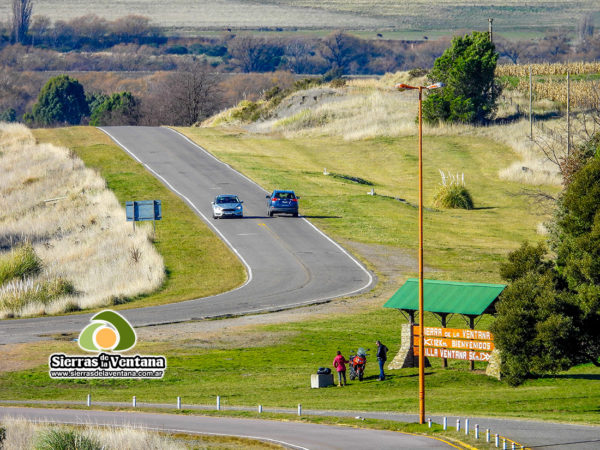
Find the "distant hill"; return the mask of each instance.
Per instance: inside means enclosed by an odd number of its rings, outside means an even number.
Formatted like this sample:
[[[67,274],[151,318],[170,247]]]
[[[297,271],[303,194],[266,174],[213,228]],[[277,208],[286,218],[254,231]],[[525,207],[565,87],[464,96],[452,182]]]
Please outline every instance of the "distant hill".
[[[206,0],[199,2],[184,0],[172,0],[167,4],[150,0],[140,0],[133,2],[122,0],[98,0],[94,2],[84,2],[80,0],[66,0],[59,2],[51,0],[34,0],[33,14],[46,16],[53,20],[66,20],[86,14],[94,14],[111,20],[129,14],[145,15],[160,26],[183,31],[201,28],[218,30],[235,29],[268,29],[277,31],[287,29],[333,29],[338,28],[350,30],[408,31],[423,32],[486,29],[488,18],[494,18],[494,28],[500,32],[541,32],[563,27],[574,31],[580,18],[587,16],[600,20],[600,7],[597,0],[500,0],[481,2],[466,0],[329,0],[325,2],[314,0]],[[0,4],[0,16],[10,17],[12,3],[7,1]]]

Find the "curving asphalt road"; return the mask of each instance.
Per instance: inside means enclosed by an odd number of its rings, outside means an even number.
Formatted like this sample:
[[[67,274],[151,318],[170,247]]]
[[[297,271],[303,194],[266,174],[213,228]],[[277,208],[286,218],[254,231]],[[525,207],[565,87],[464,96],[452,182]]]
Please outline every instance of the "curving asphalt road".
[[[8,417],[21,417],[37,421],[56,423],[70,423],[115,426],[131,426],[163,431],[247,437],[278,444],[288,448],[299,449],[363,449],[367,448],[388,449],[446,449],[454,447],[436,439],[396,432],[302,423],[201,416],[190,416],[148,413],[135,413],[100,411],[39,409],[13,407],[0,407],[0,419]]]
[[[124,310],[122,314],[135,326],[170,323],[213,317],[271,311],[324,301],[368,290],[374,283],[374,278],[364,267],[344,250],[305,219],[285,216],[277,217],[266,217],[266,191],[179,133],[169,128],[141,127],[104,127],[103,131],[168,187],[185,200],[195,212],[204,219],[237,255],[246,267],[249,280],[239,288],[216,296],[160,306]],[[40,340],[50,334],[80,331],[88,322],[91,315],[82,315],[0,321],[0,344]],[[219,193],[237,193],[244,202],[244,219],[213,220],[210,202]]]

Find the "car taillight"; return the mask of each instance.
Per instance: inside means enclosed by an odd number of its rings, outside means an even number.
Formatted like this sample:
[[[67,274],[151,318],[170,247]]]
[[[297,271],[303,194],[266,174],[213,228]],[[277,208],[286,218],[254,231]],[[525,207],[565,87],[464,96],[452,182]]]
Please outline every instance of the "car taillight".
[[[274,202],[278,200],[278,198],[272,198],[271,201]]]
[[[297,202],[297,200],[298,199],[294,198],[290,201],[295,202]]]

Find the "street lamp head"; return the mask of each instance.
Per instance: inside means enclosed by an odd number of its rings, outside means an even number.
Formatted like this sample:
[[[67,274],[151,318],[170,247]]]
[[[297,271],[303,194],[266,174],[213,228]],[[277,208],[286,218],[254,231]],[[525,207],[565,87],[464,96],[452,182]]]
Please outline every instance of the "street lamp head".
[[[441,82],[438,82],[426,87],[426,89],[430,90],[435,89],[441,88],[445,87],[445,84]]]
[[[402,92],[406,90],[414,89],[418,89],[418,87],[411,86],[403,83],[395,85],[395,87],[398,91]]]
[[[438,82],[428,86],[414,86],[408,85],[403,83],[395,85],[395,87],[397,90],[402,92],[408,90],[421,89],[425,89],[429,90],[441,88],[445,87],[445,84],[441,82]]]

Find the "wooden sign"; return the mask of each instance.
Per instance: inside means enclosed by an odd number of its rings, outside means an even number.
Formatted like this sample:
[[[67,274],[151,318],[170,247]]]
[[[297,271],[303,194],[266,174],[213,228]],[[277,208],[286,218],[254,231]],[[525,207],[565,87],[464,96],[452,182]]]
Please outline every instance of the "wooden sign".
[[[424,336],[465,339],[482,340],[493,340],[493,336],[491,332],[483,330],[459,329],[435,327],[424,327]],[[413,333],[415,336],[419,336],[419,326],[413,326]]]
[[[435,357],[452,359],[489,362],[491,353],[475,351],[458,350],[438,348],[433,348],[425,347],[425,357]],[[414,346],[414,355],[419,356],[419,347]]]
[[[491,352],[495,347],[493,341],[485,341],[465,340],[442,338],[438,338],[424,337],[424,343],[425,347],[432,347],[456,349],[486,351]],[[418,340],[415,340],[415,346],[418,346]]]
[[[441,358],[488,362],[490,359],[490,353],[495,347],[493,341],[493,335],[488,331],[483,330],[461,329],[434,327],[424,327],[424,355],[427,357],[437,357]],[[419,355],[419,326],[413,326],[413,349],[414,355]]]

